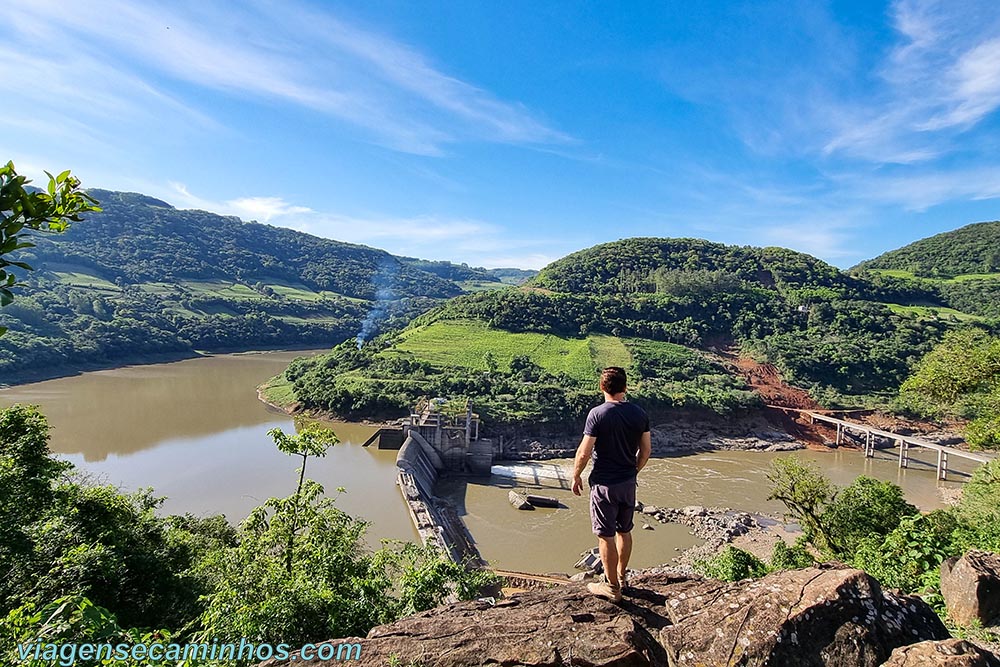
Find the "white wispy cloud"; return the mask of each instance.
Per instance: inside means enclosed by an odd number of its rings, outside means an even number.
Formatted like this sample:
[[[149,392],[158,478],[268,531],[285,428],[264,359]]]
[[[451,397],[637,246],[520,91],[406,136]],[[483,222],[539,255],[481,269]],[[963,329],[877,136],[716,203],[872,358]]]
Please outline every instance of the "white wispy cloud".
[[[930,160],[954,150],[954,137],[969,130],[1000,107],[1000,15],[994,2],[977,0],[959,3],[930,0],[897,0],[892,7],[892,24],[899,40],[875,72],[881,84],[862,97],[834,102],[825,109],[833,132],[823,149],[826,154],[842,154],[878,163],[910,164]]]
[[[523,105],[501,99],[483,89],[441,72],[425,55],[392,38],[349,25],[327,12],[318,13],[301,4],[247,1],[237,5],[187,2],[157,5],[116,0],[94,0],[65,3],[54,0],[39,0],[19,6],[5,17],[14,31],[14,49],[25,54],[20,67],[30,58],[39,69],[51,66],[32,44],[55,45],[74,56],[66,68],[77,68],[77,53],[91,61],[76,77],[74,95],[101,81],[102,69],[112,72],[107,81],[130,80],[132,84],[115,95],[107,85],[95,99],[116,112],[136,104],[130,93],[144,85],[146,96],[162,96],[161,102],[175,103],[145,79],[180,82],[240,97],[277,102],[315,111],[359,129],[368,140],[405,152],[438,156],[451,142],[480,141],[525,144],[556,144],[569,142],[571,138],[552,128]],[[40,94],[65,92],[51,77],[37,86]]]
[[[1000,199],[1000,169],[993,166],[985,166],[945,171],[928,171],[924,173],[889,176],[858,180],[850,186],[857,196],[866,200],[896,205],[913,212],[921,212],[943,203],[958,200],[983,200]]]

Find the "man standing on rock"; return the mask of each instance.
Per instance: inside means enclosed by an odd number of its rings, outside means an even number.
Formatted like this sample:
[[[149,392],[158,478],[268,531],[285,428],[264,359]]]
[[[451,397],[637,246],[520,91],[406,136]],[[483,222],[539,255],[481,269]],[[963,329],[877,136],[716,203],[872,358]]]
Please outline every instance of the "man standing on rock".
[[[591,458],[594,463],[588,482],[590,487],[590,509],[593,531],[598,537],[600,555],[607,582],[587,584],[591,592],[616,602],[621,600],[628,562],[631,554],[636,496],[637,474],[646,465],[651,453],[651,444],[649,418],[642,408],[626,401],[626,372],[618,366],[603,369],[599,385],[606,401],[592,409],[588,415],[583,437],[576,453],[573,480],[573,493],[580,496],[583,486],[582,473]]]

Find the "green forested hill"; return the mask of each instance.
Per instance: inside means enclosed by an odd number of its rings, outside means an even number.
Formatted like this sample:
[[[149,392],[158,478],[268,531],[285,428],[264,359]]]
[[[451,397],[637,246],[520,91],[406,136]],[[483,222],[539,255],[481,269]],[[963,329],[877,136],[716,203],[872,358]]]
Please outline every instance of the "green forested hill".
[[[399,334],[390,334],[361,350],[345,346],[324,357],[291,365],[285,378],[305,405],[346,415],[387,414],[403,410],[420,395],[472,395],[486,415],[498,422],[572,422],[585,413],[597,368],[610,364],[629,366],[633,373],[635,394],[654,408],[700,408],[725,413],[759,404],[718,353],[736,351],[776,365],[791,382],[811,389],[820,402],[831,404],[866,404],[891,399],[917,362],[949,329],[979,317],[945,309],[934,287],[872,272],[852,276],[808,255],[783,249],[727,246],[696,239],[637,238],[595,246],[552,263],[522,287],[458,296],[420,317]]]
[[[1000,318],[1000,222],[982,222],[923,239],[860,264],[851,271],[855,275],[873,277],[900,285],[907,284],[928,294],[926,306],[937,304],[956,310],[989,318]]]
[[[465,292],[458,279],[440,275],[442,264],[397,258],[381,250],[324,239],[290,230],[194,210],[179,210],[162,201],[139,194],[92,190],[104,211],[91,214],[61,235],[36,236],[37,247],[21,251],[18,258],[35,267],[12,305],[0,310],[0,322],[11,330],[0,339],[0,383],[28,369],[40,376],[83,365],[123,363],[162,353],[182,354],[197,350],[243,349],[284,345],[332,345],[362,333],[368,338],[384,325],[400,326],[441,300]],[[465,269],[469,275],[501,287],[499,280],[481,269]]]
[[[89,192],[99,200],[103,210],[74,225],[64,235],[41,237],[28,260],[41,270],[53,264],[68,264],[82,267],[111,282],[121,279],[127,283],[164,282],[183,280],[236,280],[247,284],[277,282],[298,283],[314,291],[327,291],[351,298],[372,299],[384,278],[390,278],[393,290],[404,296],[450,297],[462,293],[453,282],[401,261],[382,250],[330,240],[286,229],[195,210],[180,210],[158,200],[138,194],[93,190]]]
[[[796,289],[831,289],[842,295],[855,294],[868,288],[831,265],[808,255],[783,248],[759,248],[743,246],[729,246],[700,239],[634,238],[600,245],[571,254],[545,267],[532,282],[537,286],[560,292],[607,294],[668,291],[664,286],[673,278],[703,272],[711,272],[729,279],[785,291]]]
[[[1000,221],[976,223],[920,240],[898,249],[890,251],[858,265],[855,269],[888,270],[925,278],[954,278],[958,276],[980,276],[1000,273]]]

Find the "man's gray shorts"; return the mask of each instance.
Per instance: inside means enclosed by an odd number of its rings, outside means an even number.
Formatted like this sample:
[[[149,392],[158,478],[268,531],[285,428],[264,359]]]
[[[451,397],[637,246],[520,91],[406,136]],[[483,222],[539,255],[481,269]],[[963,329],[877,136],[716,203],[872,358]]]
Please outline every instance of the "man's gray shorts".
[[[613,537],[617,533],[629,533],[633,530],[637,483],[635,478],[623,482],[609,485],[597,484],[592,485],[590,489],[590,509],[593,531],[597,535],[601,537]]]

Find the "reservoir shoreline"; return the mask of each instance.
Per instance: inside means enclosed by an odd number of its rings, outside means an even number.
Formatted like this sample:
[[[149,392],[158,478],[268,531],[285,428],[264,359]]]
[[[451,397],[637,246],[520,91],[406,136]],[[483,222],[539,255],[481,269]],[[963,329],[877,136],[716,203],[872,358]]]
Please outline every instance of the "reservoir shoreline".
[[[52,425],[52,450],[103,481],[129,490],[150,486],[167,499],[160,511],[165,514],[224,514],[235,524],[269,497],[284,497],[293,489],[297,462],[277,451],[266,432],[272,428],[292,429],[291,417],[261,403],[254,388],[279,373],[298,352],[212,355],[166,363],[123,367],[0,390],[0,405],[39,404]],[[510,507],[507,497],[511,484],[498,478],[455,478],[434,491],[452,502],[486,560],[506,570],[570,573],[579,553],[594,546],[584,501],[559,488],[539,490],[544,495],[559,497],[565,507],[522,513]],[[783,452],[714,450],[674,452],[654,458],[640,479],[640,499],[659,508],[734,508],[757,515],[775,516],[782,508],[767,499],[765,475],[770,460]],[[396,452],[360,446],[379,425],[330,422],[342,442],[324,458],[309,462],[309,475],[334,495],[339,485],[348,488],[335,502],[346,513],[370,521],[369,544],[377,548],[379,539],[418,540],[396,485]],[[879,451],[875,460],[866,460],[860,451],[843,449],[826,452],[802,451],[799,455],[819,463],[834,483],[844,486],[862,473],[901,484],[910,500],[925,510],[940,506],[939,488],[959,488],[959,475],[944,485],[933,481],[933,468],[915,463],[909,471],[899,471],[889,451]],[[637,530],[636,569],[665,564],[699,541],[684,524],[658,523],[653,530]],[[670,439],[687,426],[672,422],[663,429]]]
[[[98,361],[62,364],[41,369],[16,371],[7,375],[0,380],[0,389],[6,389],[45,381],[78,376],[90,372],[115,370],[132,367],[162,364],[194,359],[226,355],[247,355],[278,352],[325,352],[329,348],[317,348],[313,345],[278,345],[273,347],[257,346],[250,348],[237,347],[206,350],[195,350],[127,355],[119,359],[103,362]]]

